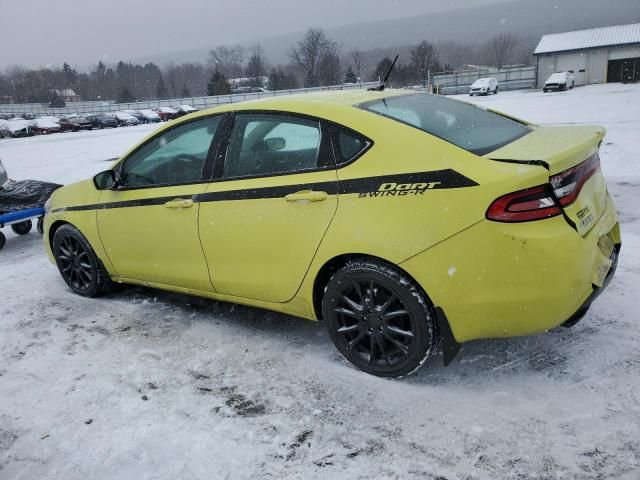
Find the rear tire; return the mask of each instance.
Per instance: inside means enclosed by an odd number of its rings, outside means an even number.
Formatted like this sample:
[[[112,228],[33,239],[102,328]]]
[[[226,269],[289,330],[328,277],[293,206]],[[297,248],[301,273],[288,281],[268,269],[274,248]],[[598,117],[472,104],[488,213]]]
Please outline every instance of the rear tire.
[[[346,359],[358,368],[370,374],[383,377],[401,377],[414,373],[438,347],[438,337],[435,312],[429,300],[416,283],[403,272],[393,266],[374,260],[358,260],[349,263],[334,274],[326,286],[322,303],[323,317],[330,336],[336,347]]]
[[[4,247],[6,243],[6,239],[5,235],[1,232],[0,233],[0,250]]]
[[[62,277],[73,292],[86,297],[95,297],[111,289],[113,284],[105,268],[84,236],[73,226],[66,224],[57,229],[54,236],[52,250],[57,265]]]
[[[40,217],[37,222],[37,230],[39,234],[43,235],[44,231],[44,217]]]
[[[32,227],[32,221],[30,220],[25,220],[25,221],[18,223],[13,224],[12,223],[11,228],[15,234],[20,235],[25,235],[29,233],[31,231]]]

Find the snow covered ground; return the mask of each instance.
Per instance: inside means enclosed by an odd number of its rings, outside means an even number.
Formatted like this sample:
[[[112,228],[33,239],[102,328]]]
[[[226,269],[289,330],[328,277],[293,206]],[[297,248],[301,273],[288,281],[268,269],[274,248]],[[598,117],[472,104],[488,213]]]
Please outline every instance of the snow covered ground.
[[[18,238],[9,233],[6,248],[0,252],[0,479],[204,479],[309,478],[532,479],[640,479],[640,323],[637,303],[640,279],[640,85],[587,86],[563,93],[511,92],[471,100],[538,123],[600,123],[609,130],[600,156],[622,219],[623,246],[618,273],[610,287],[578,326],[528,338],[474,342],[464,346],[463,355],[446,369],[437,356],[412,378],[399,381],[381,380],[356,371],[338,355],[320,324],[249,308],[172,296],[134,287],[97,301],[71,294],[45,256],[39,234]],[[143,126],[0,141],[0,156],[13,179],[35,178],[68,183],[92,175],[155,127]]]

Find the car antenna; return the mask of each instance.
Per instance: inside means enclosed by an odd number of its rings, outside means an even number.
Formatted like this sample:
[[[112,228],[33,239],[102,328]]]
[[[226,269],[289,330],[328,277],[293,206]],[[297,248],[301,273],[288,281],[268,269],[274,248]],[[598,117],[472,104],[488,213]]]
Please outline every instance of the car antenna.
[[[382,83],[376,87],[369,88],[368,91],[379,91],[381,92],[385,90],[386,86],[386,84],[392,72],[399,57],[397,54],[389,69]]]

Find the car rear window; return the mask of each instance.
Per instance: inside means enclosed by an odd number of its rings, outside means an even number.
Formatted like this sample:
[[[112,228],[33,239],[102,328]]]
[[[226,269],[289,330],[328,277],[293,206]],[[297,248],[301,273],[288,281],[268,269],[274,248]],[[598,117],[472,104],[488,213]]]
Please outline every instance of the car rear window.
[[[370,112],[384,116],[431,134],[477,155],[484,155],[520,138],[531,131],[528,126],[506,117],[465,102],[457,101],[430,94],[412,94],[371,101],[358,106]]]

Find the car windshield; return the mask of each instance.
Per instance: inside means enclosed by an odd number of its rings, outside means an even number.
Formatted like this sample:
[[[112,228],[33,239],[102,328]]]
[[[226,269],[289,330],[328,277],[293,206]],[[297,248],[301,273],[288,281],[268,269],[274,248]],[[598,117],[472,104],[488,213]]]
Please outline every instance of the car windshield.
[[[477,155],[484,155],[514,141],[530,132],[530,127],[501,115],[467,103],[429,94],[411,94],[372,101],[359,105],[363,109],[397,121],[416,128],[442,139]]]
[[[477,79],[473,84],[473,86],[484,86],[488,84],[490,80],[486,79]]]

